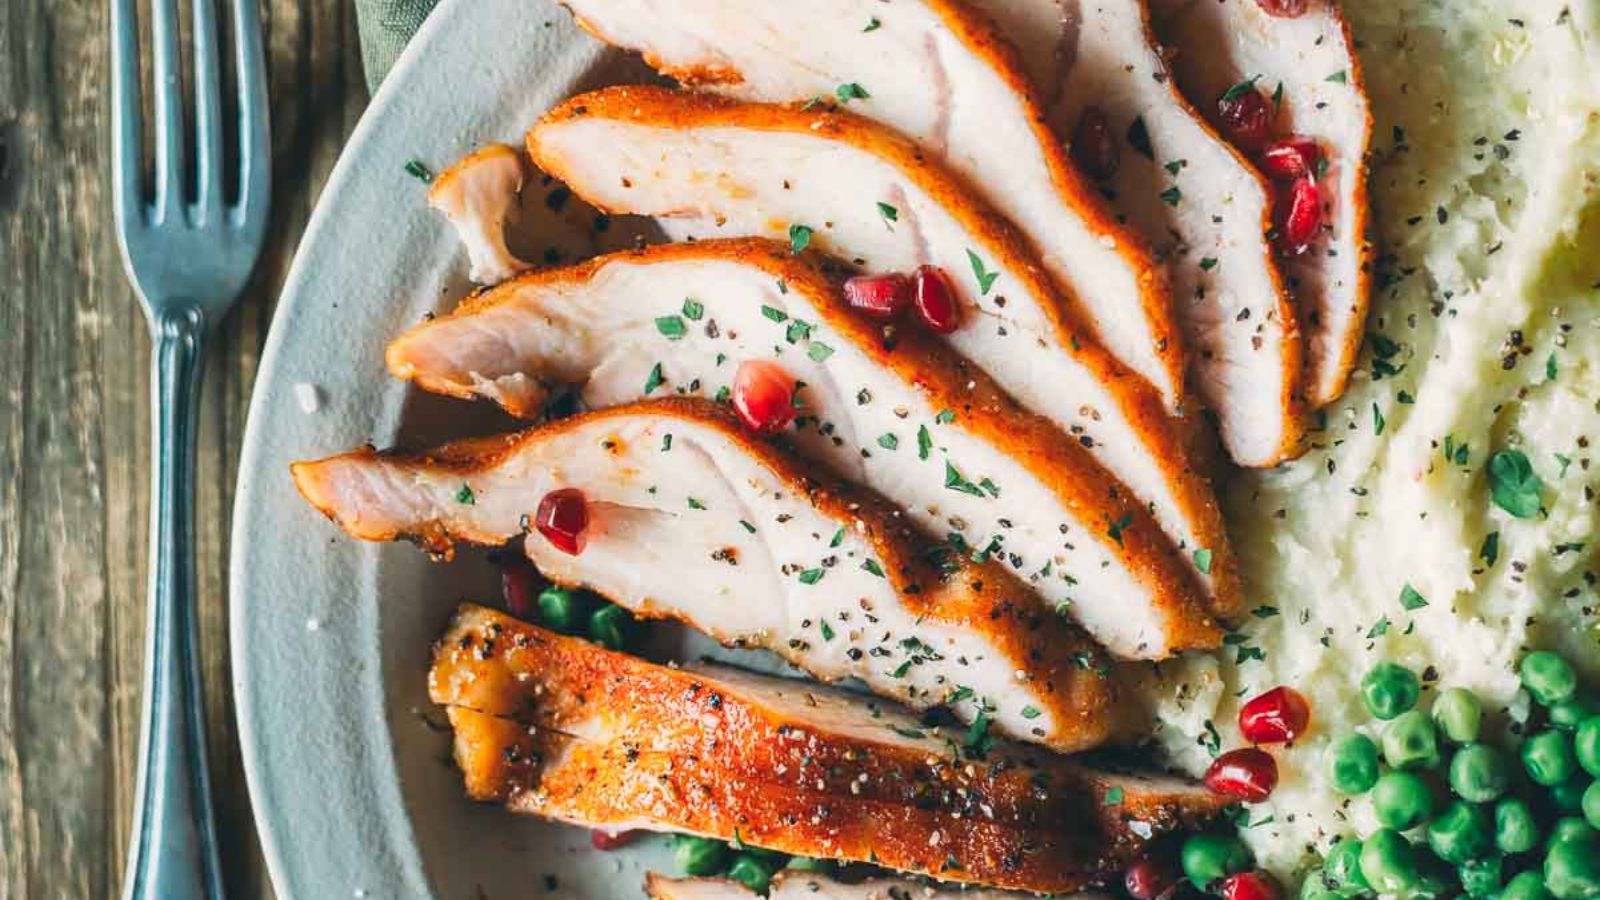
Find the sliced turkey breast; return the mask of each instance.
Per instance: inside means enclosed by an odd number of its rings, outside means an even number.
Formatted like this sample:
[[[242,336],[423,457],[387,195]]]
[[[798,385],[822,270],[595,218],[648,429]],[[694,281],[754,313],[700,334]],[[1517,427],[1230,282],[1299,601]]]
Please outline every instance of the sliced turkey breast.
[[[448,708],[468,795],[521,812],[607,830],[642,828],[700,834],[807,857],[865,862],[957,881],[1044,892],[1071,891],[1110,878],[1154,836],[1203,823],[1222,809],[1225,801],[1180,778],[1134,773],[991,740],[982,728],[945,732],[894,708],[824,687],[712,665],[660,666],[527,625],[482,608],[466,607],[438,645],[429,679],[431,699]]]
[[[1237,607],[1240,591],[1231,553],[1215,505],[1205,506],[1206,519],[1173,523],[1172,538],[1186,546],[1209,548],[1205,575],[1194,569],[1193,554],[1179,554],[1143,506],[1079,444],[1065,439],[1050,421],[1020,409],[982,373],[937,342],[913,330],[875,323],[850,311],[834,280],[781,245],[761,239],[735,239],[660,246],[603,257],[575,267],[529,274],[476,297],[455,313],[415,327],[392,344],[387,357],[393,373],[449,395],[489,397],[519,416],[538,416],[549,388],[577,385],[586,407],[633,402],[662,390],[710,397],[727,395],[741,364],[768,359],[804,386],[796,394],[805,411],[784,433],[809,457],[893,500],[931,534],[950,534],[1004,564],[1121,657],[1156,658],[1193,646],[1214,646],[1220,635],[1210,624],[1195,576],[1211,581],[1226,612]]]
[[[516,149],[502,144],[492,144],[466,157],[436,177],[428,194],[429,204],[444,215],[454,226],[468,254],[471,280],[480,284],[494,284],[532,267],[509,250],[505,229],[519,214],[518,202],[524,179],[523,157]]]
[[[1047,271],[1070,301],[1079,303],[1103,344],[1125,364],[1149,380],[1175,409],[1184,395],[1183,352],[1165,279],[1140,239],[1116,221],[1049,132],[1030,83],[1011,47],[995,33],[992,24],[955,0],[816,0],[803,4],[773,0],[563,0],[584,27],[605,41],[642,53],[652,65],[684,82],[743,100],[769,102],[836,102],[909,136],[976,188],[998,212],[1013,221],[1038,251]]]
[[[766,895],[771,900],[1008,900],[1027,895],[1012,892],[985,890],[966,890],[915,881],[878,878],[851,884],[844,883],[825,875],[808,871],[786,870],[776,874]],[[746,900],[759,896],[741,883],[719,878],[668,878],[653,872],[646,876],[645,891],[652,900]],[[1081,900],[1098,900],[1099,895],[1083,895]]]
[[[674,398],[577,416],[517,435],[466,442],[423,456],[388,455],[366,450],[293,467],[304,497],[356,537],[376,541],[411,535],[434,551],[447,554],[454,540],[496,545],[525,534],[524,551],[544,574],[559,583],[588,587],[642,616],[678,619],[728,645],[768,649],[824,680],[859,677],[871,690],[921,709],[948,703],[963,719],[991,721],[1007,734],[1066,750],[1083,749],[1118,735],[1131,715],[1120,704],[1115,674],[1083,633],[1039,603],[995,561],[976,562],[957,550],[923,539],[889,504],[872,494],[804,473],[794,459],[750,435],[727,413],[709,401]],[[589,513],[585,546],[574,556],[531,529],[529,520],[549,492],[566,488],[581,490]]]
[[[1255,0],[1155,0],[1152,4],[1159,36],[1176,51],[1172,64],[1180,85],[1190,99],[1216,121],[1221,97],[1248,82],[1274,99],[1271,129],[1274,136],[1301,135],[1314,139],[1326,168],[1315,177],[1322,205],[1321,231],[1305,252],[1282,258],[1285,275],[1299,306],[1302,327],[1307,333],[1305,392],[1311,405],[1322,406],[1338,397],[1346,387],[1362,337],[1370,293],[1371,245],[1368,232],[1367,161],[1372,119],[1353,42],[1337,0],[1305,0],[1301,15],[1272,15]]]
[[[1108,355],[1067,310],[1032,254],[1004,220],[972,198],[961,183],[911,143],[881,126],[847,113],[742,103],[654,88],[611,88],[576,98],[552,112],[528,136],[529,147],[539,164],[597,205],[614,212],[669,216],[693,238],[746,235],[788,236],[793,247],[810,244],[871,270],[907,272],[929,263],[949,274],[960,309],[960,324],[943,340],[987,372],[1023,406],[1052,420],[1133,491],[1162,523],[1204,522],[1213,496],[1179,430],[1152,389]],[[1189,545],[1180,552],[1205,557],[1212,548]]]
[[[1273,466],[1300,448],[1302,346],[1296,318],[1266,235],[1272,228],[1271,186],[1238,151],[1215,133],[1179,93],[1150,34],[1144,0],[970,0],[993,16],[1002,31],[1029,56],[1029,70],[1045,81],[1051,127],[1103,188],[1114,209],[1144,235],[1169,271],[1176,317],[1185,328],[1192,374],[1200,396],[1215,413],[1223,443],[1234,462],[1247,466]]]

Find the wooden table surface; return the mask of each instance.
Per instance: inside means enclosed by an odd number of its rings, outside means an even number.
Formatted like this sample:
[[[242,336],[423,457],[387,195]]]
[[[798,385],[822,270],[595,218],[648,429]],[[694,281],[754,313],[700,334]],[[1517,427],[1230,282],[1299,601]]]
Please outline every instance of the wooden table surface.
[[[148,348],[145,325],[122,273],[109,197],[109,91],[106,0],[0,0],[0,900],[118,897],[133,799],[144,623],[149,451]],[[367,100],[350,0],[262,0],[269,51],[275,166],[272,234],[252,287],[210,344],[200,422],[198,521],[199,611],[211,758],[230,899],[271,897],[253,827],[235,734],[228,669],[226,567],[233,488],[248,398],[276,296],[316,196]]]

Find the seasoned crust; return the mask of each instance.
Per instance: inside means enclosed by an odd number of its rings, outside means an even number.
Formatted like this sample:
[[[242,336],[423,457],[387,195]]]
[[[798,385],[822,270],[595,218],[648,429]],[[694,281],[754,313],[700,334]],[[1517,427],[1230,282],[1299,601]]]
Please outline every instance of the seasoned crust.
[[[667,668],[538,629],[482,608],[467,606],[438,644],[430,680],[430,698],[448,707],[456,733],[457,757],[472,797],[525,812],[597,827],[653,827],[716,835],[805,856],[874,861],[896,868],[1037,891],[1073,890],[1112,877],[1154,834],[1202,824],[1223,809],[1224,801],[1194,786],[1079,763],[1011,745],[996,745],[981,759],[961,751],[957,743],[891,709],[870,713],[861,701],[831,690],[714,667]]]

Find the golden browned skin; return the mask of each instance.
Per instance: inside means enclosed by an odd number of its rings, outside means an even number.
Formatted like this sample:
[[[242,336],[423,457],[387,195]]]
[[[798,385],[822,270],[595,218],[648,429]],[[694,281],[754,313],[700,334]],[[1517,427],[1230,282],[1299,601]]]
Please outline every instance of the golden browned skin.
[[[1000,743],[982,753],[893,709],[880,709],[837,691],[715,667],[663,667],[537,628],[480,608],[465,607],[438,645],[429,684],[432,700],[447,706],[456,737],[456,756],[471,796],[521,812],[597,827],[688,831],[809,857],[870,862],[950,880],[1041,892],[1071,891],[1109,880],[1155,835],[1208,822],[1225,802],[1188,782],[1126,773]]]
[[[425,389],[463,398],[476,396],[460,379],[436,377],[413,363],[410,349],[459,320],[500,304],[515,302],[520,290],[533,284],[584,284],[602,267],[617,261],[644,263],[699,259],[733,261],[762,270],[808,300],[823,321],[874,361],[923,393],[932,408],[954,410],[965,427],[1009,457],[1019,461],[1054,491],[1061,502],[1088,523],[1129,522],[1119,546],[1107,546],[1142,582],[1153,585],[1173,634],[1175,649],[1214,648],[1221,637],[1210,616],[1230,620],[1240,613],[1243,594],[1235,557],[1213,492],[1197,472],[1184,481],[1186,524],[1198,546],[1212,550],[1208,590],[1201,586],[1180,552],[1136,496],[1090,454],[1075,436],[1063,434],[1054,423],[1017,405],[985,373],[935,339],[910,328],[890,329],[852,310],[842,296],[839,281],[844,273],[813,251],[796,256],[778,242],[753,237],[662,245],[601,256],[573,266],[527,273],[467,300],[456,312],[417,326],[392,343],[387,352],[388,367],[397,377],[413,378]],[[507,411],[526,417],[538,416],[544,409],[510,405]]]

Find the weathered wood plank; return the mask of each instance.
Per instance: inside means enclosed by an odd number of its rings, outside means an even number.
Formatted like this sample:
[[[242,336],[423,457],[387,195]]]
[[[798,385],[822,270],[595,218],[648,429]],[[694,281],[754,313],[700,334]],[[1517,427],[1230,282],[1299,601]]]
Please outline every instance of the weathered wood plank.
[[[0,897],[117,897],[131,814],[143,645],[148,464],[148,340],[132,295],[122,279],[103,166],[109,150],[104,0],[5,0],[0,3]],[[272,81],[276,190],[271,242],[249,294],[211,339],[201,414],[198,513],[201,642],[212,759],[230,897],[271,897],[251,821],[235,737],[227,656],[226,568],[229,519],[246,407],[272,306],[314,199],[364,104],[352,5],[338,0],[264,0]]]

